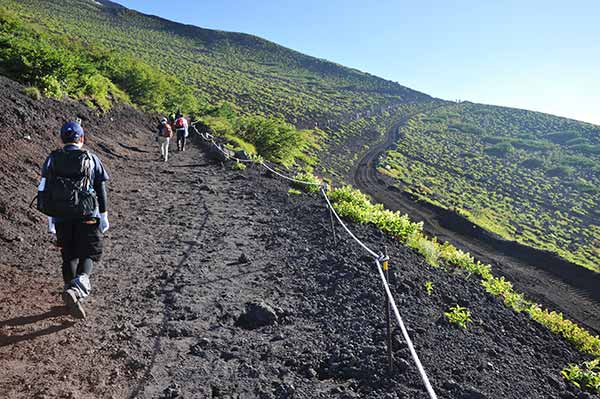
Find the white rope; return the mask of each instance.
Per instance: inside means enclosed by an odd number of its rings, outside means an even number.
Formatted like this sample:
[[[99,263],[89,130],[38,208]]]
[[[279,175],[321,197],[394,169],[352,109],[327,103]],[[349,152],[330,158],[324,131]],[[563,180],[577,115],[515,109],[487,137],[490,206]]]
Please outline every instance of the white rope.
[[[270,167],[263,161],[260,164],[273,173],[289,181],[290,181],[301,184],[308,185],[319,186],[322,184],[320,183],[319,183],[303,181],[297,179],[291,178],[280,173]]]
[[[432,387],[422,364],[417,354],[411,339],[405,326],[393,297],[387,281],[383,272],[381,264],[379,260],[375,260],[377,267],[390,303],[394,312],[398,323],[401,329],[404,338],[407,344],[413,359],[417,367],[422,380],[431,399],[437,399],[437,396]]]
[[[372,250],[356,237],[349,229],[344,223],[333,207],[324,189],[321,187],[321,191],[329,207],[338,221],[350,236],[364,249],[376,260],[380,258],[380,256]]]
[[[333,207],[323,187],[321,191],[329,207],[338,221],[347,233],[363,248],[374,258],[387,295],[395,314],[398,323],[400,327],[405,340],[406,341],[412,356],[431,399],[438,399],[430,383],[426,373],[415,350],[411,339],[401,317],[398,309],[382,269],[380,260],[385,258],[381,255],[378,255],[352,233],[342,220]]]
[[[211,142],[216,148],[224,154],[227,158],[232,159],[238,162],[247,163],[253,163],[254,161],[250,159],[246,160],[237,158],[234,156],[232,156],[224,151],[219,144],[216,143],[213,138],[210,134],[206,133],[206,137],[201,133],[198,131],[196,127],[192,124],[192,126],[196,132],[203,140]]]

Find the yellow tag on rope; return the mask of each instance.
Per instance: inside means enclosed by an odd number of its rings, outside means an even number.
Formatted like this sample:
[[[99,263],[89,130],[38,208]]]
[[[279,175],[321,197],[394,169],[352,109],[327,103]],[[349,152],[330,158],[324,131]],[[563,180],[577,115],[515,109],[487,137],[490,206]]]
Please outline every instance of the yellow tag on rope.
[[[385,260],[387,261],[383,261],[383,270],[386,270],[387,271],[389,267],[389,261]]]

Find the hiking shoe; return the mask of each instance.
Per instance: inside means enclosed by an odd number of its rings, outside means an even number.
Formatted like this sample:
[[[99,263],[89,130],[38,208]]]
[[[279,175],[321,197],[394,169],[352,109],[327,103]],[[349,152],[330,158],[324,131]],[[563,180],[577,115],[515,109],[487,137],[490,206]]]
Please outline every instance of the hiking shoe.
[[[74,290],[69,289],[63,292],[63,300],[71,315],[78,319],[86,319],[86,314],[81,303],[78,299],[76,294]]]

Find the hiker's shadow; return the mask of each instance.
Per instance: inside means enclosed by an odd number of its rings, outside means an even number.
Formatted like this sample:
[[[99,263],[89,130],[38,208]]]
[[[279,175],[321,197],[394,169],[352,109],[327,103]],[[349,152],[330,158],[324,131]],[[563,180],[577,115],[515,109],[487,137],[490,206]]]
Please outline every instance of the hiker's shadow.
[[[7,336],[0,334],[0,347],[12,345],[24,341],[32,340],[39,337],[56,333],[62,330],[72,327],[75,323],[72,321],[66,321],[42,329],[20,334]],[[0,329],[6,326],[17,327],[36,323],[42,321],[67,315],[68,314],[65,308],[60,306],[56,306],[45,312],[38,315],[26,316],[0,321]]]

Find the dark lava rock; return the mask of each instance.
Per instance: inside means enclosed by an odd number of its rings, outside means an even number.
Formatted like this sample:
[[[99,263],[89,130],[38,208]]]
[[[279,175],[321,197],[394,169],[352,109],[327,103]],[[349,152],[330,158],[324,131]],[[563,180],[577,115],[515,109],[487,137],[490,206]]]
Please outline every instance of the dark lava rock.
[[[396,365],[399,371],[402,373],[406,372],[410,367],[410,365],[408,361],[404,359],[401,358],[396,361]]]
[[[235,158],[242,160],[250,160],[250,157],[248,153],[242,150],[238,151],[237,150],[234,154]]]
[[[466,386],[463,390],[460,397],[462,399],[488,399],[488,397],[476,388],[470,386]]]
[[[245,329],[255,329],[260,327],[277,324],[278,318],[277,314],[273,308],[267,304],[263,302],[256,303],[255,301],[251,303],[246,303],[246,307],[245,312],[241,314],[236,322],[236,325]]]
[[[168,387],[163,390],[163,392],[159,398],[162,399],[171,399],[182,398],[181,394],[181,390],[178,384],[174,383]]]
[[[251,262],[247,255],[244,253],[243,253],[239,256],[238,261],[240,263],[249,263]]]
[[[568,391],[565,391],[560,393],[560,398],[563,399],[577,399],[577,396],[576,396],[572,393]]]
[[[231,151],[219,145],[215,144],[211,144],[208,150],[208,157],[211,159],[222,162],[227,160],[232,156],[235,154]]]
[[[450,391],[458,390],[460,389],[460,385],[454,380],[452,379],[450,379],[444,383],[443,386],[446,389]]]

